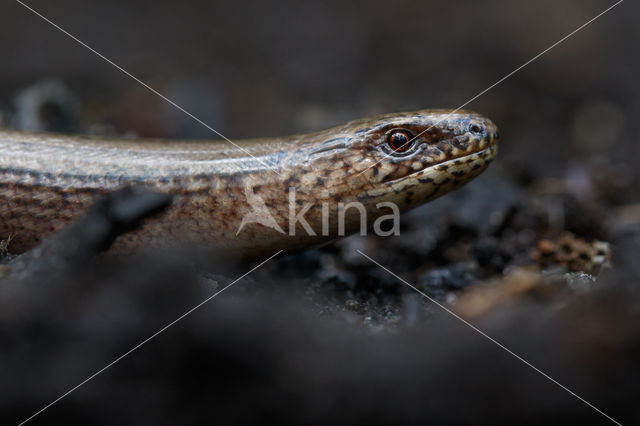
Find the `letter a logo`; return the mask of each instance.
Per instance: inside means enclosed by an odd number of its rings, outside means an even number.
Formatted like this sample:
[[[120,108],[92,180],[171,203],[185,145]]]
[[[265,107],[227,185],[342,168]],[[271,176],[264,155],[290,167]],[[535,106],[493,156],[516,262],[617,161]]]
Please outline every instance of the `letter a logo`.
[[[246,187],[245,190],[245,195],[248,203],[252,208],[254,210],[248,213],[243,216],[242,221],[236,233],[237,236],[244,226],[251,223],[257,223],[277,231],[285,235],[285,233],[270,213],[262,198],[253,192],[252,188]]]

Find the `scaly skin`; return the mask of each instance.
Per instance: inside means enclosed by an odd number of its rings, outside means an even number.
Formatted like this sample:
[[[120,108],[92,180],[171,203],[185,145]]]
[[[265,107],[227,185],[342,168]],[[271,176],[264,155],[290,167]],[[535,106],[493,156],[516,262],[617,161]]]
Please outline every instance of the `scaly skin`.
[[[235,141],[241,149],[221,141],[183,141],[121,140],[11,132],[0,132],[0,239],[11,238],[10,250],[17,252],[27,250],[80,215],[96,196],[129,184],[139,184],[174,195],[174,203],[167,211],[148,221],[138,230],[120,237],[112,250],[124,250],[151,245],[155,246],[178,242],[218,247],[228,252],[249,255],[272,253],[280,249],[302,249],[338,237],[338,203],[360,202],[366,209],[368,226],[382,215],[389,215],[390,209],[375,207],[380,202],[395,202],[400,211],[405,211],[442,195],[462,185],[481,173],[497,154],[498,131],[489,119],[469,111],[424,110],[416,112],[381,115],[351,122],[319,132],[282,138]],[[255,210],[248,204],[258,196],[285,234],[259,223],[246,223],[238,234],[243,217]],[[289,188],[295,188],[294,216],[310,205],[303,217],[317,235],[309,235],[301,222],[294,223],[294,235],[289,235],[290,200]],[[416,138],[405,152],[396,152],[389,146],[389,134],[401,129]],[[360,230],[360,213],[353,208],[345,211],[345,235]]]

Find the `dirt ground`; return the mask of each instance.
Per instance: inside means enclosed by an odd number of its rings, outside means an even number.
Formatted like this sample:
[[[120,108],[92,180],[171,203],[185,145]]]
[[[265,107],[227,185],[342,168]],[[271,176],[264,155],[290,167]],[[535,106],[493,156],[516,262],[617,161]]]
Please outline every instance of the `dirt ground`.
[[[538,424],[544,421],[635,424],[640,418],[636,403],[640,373],[640,141],[640,99],[637,4],[626,1],[467,105],[491,118],[501,128],[500,156],[482,176],[455,192],[403,215],[400,237],[352,236],[303,253],[285,253],[226,289],[255,264],[223,262],[215,253],[186,250],[114,258],[63,249],[70,236],[80,235],[109,205],[100,207],[37,251],[16,258],[5,244],[0,246],[0,423],[18,424],[70,390],[74,390],[29,423],[140,424],[254,423],[367,424]],[[326,2],[193,1],[186,4],[166,1],[48,2],[33,0],[29,5],[227,136],[235,138],[282,135],[319,129],[374,113],[437,107],[458,107],[614,3],[601,1],[528,2],[472,1]],[[214,137],[208,130],[15,2],[4,6],[0,18],[0,126],[19,130],[174,138]],[[221,294],[175,324],[171,322],[223,289]],[[391,270],[392,274],[358,253],[358,249]],[[127,203],[127,193],[111,202]],[[116,237],[109,228],[104,238]]]

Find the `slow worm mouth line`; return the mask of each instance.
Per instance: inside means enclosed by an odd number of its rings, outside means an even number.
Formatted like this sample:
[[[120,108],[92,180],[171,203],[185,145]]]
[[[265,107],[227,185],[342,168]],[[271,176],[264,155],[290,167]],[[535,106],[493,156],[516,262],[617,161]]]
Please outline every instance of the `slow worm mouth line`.
[[[498,146],[497,142],[493,142],[490,146],[475,152],[470,153],[466,155],[448,160],[416,171],[399,178],[385,182],[387,184],[393,184],[401,182],[406,179],[415,178],[432,170],[438,170],[438,168],[448,168],[446,167],[465,165],[464,161],[475,157],[479,160],[482,154],[489,153],[490,155],[483,160],[487,163],[481,168],[485,169],[492,160],[497,156]],[[471,162],[475,164],[475,161]],[[458,163],[462,162],[462,164]]]

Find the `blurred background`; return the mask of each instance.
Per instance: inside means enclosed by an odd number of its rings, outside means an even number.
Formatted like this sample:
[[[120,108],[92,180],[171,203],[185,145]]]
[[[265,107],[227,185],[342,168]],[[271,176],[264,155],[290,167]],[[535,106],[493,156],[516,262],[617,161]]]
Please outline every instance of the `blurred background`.
[[[499,280],[522,265],[536,264],[546,278],[553,252],[543,240],[579,253],[580,267],[554,258],[564,274],[562,288],[541,286],[539,275],[514,278],[526,299],[481,321],[486,331],[622,422],[639,419],[632,395],[637,392],[640,340],[638,292],[640,236],[640,74],[638,2],[626,1],[465,107],[490,117],[501,129],[500,157],[483,176],[462,189],[408,215],[401,238],[388,242],[350,238],[325,248],[277,261],[256,278],[145,352],[73,395],[36,421],[73,420],[93,424],[124,422],[163,424],[200,423],[212,406],[217,421],[256,423],[270,419],[319,423],[422,423],[426,421],[490,423],[554,420],[607,421],[603,417],[490,344],[431,307],[353,253],[357,247],[384,261],[439,301],[451,301],[472,283]],[[614,3],[600,0],[526,1],[257,1],[27,0],[28,5],[231,139],[273,136],[317,130],[371,114],[420,109],[458,107]],[[74,266],[35,301],[9,298],[17,314],[0,315],[0,335],[7,344],[0,367],[3,419],[17,423],[209,294],[210,286],[184,272],[185,265],[146,259],[102,275]],[[22,130],[170,138],[217,138],[211,132],[16,2],[4,0],[0,14],[0,126]],[[602,278],[590,243],[595,239],[610,243],[614,265]],[[42,291],[39,278],[28,289]]]

